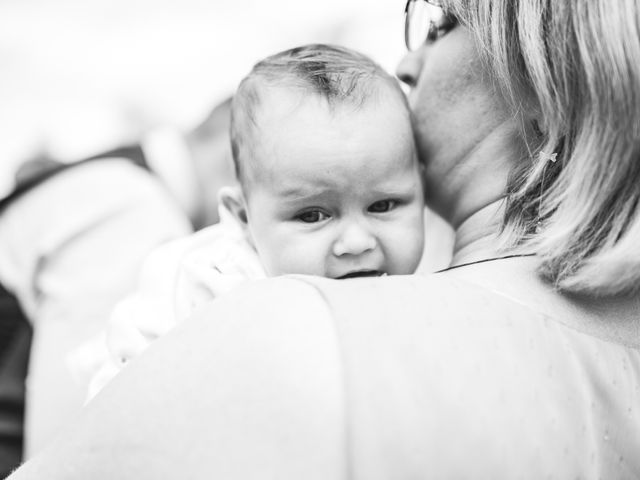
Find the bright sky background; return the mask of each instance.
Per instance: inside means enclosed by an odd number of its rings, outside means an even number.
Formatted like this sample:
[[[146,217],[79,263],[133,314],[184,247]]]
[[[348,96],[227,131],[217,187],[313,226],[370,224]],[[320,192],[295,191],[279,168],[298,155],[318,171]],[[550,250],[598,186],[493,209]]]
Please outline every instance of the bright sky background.
[[[237,83],[256,61],[268,54],[303,43],[318,42],[340,43],[368,54],[391,71],[403,53],[403,1],[399,0],[101,0],[0,0],[0,132],[0,193],[17,163],[43,149],[59,157],[71,160],[136,137],[150,127],[168,123],[185,129],[199,121],[211,105],[232,93]]]

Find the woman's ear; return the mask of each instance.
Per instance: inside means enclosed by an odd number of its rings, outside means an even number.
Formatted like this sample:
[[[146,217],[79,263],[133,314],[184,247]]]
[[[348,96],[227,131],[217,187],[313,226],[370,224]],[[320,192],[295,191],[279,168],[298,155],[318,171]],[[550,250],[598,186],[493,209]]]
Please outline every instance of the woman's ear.
[[[226,186],[221,188],[218,194],[218,198],[219,202],[242,226],[246,228],[248,224],[247,209],[246,202],[240,186]]]

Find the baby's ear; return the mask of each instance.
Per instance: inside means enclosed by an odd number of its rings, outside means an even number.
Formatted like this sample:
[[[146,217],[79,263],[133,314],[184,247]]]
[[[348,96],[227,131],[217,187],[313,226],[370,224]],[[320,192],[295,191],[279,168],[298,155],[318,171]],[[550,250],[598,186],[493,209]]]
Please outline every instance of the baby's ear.
[[[240,186],[226,186],[221,188],[218,194],[218,199],[219,203],[225,209],[244,227],[246,227],[248,222],[247,217],[247,209],[245,200]]]

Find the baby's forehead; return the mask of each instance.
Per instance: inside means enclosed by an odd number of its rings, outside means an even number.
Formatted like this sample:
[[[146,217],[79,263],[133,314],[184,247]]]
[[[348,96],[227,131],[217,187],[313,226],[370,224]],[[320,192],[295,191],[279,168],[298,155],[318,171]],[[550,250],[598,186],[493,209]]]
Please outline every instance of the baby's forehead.
[[[254,123],[258,127],[266,123],[293,115],[302,108],[315,110],[319,114],[336,116],[353,114],[358,111],[382,106],[404,112],[408,115],[409,111],[405,100],[402,91],[381,78],[373,78],[368,81],[368,88],[360,87],[360,92],[345,96],[329,96],[320,92],[310,89],[306,86],[287,85],[277,86],[270,85],[259,88],[259,100],[255,106],[254,117]]]
[[[259,182],[276,174],[281,170],[302,169],[312,172],[316,169],[336,168],[330,163],[337,158],[341,159],[338,169],[363,168],[356,165],[356,157],[368,156],[373,157],[366,165],[368,169],[377,167],[376,160],[385,155],[398,165],[413,161],[414,152],[410,118],[403,98],[396,95],[392,88],[385,86],[385,88],[356,102],[351,99],[339,99],[332,101],[317,93],[283,88],[270,89],[260,95],[259,109],[255,111],[250,132],[245,131],[250,154],[246,156],[243,166],[247,177]]]

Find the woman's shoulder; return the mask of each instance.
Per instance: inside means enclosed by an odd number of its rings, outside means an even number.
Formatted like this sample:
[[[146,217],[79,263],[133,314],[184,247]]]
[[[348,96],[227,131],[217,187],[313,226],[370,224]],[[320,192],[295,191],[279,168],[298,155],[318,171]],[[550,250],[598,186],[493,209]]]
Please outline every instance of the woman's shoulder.
[[[378,330],[392,329],[395,336],[415,330],[436,329],[452,336],[468,336],[468,332],[479,328],[496,330],[506,337],[534,332],[579,338],[594,342],[604,341],[638,349],[640,342],[637,332],[638,301],[630,301],[626,312],[621,307],[625,301],[612,302],[610,309],[601,298],[597,303],[567,297],[536,279],[533,270],[527,271],[492,268],[488,270],[435,274],[352,279],[345,281],[298,275],[268,279],[248,284],[226,296],[210,308],[228,313],[211,313],[216,317],[229,319],[238,328],[240,324],[267,323],[275,327],[288,322],[308,324],[309,328],[331,327],[342,336],[344,329],[366,329],[371,336]]]
[[[334,386],[339,384],[345,408],[349,462],[362,472],[362,478],[410,478],[430,471],[436,479],[477,475],[487,478],[540,477],[552,472],[562,478],[575,477],[590,456],[612,467],[602,475],[618,477],[622,470],[640,471],[632,452],[640,446],[636,433],[640,426],[640,413],[628,406],[640,402],[637,378],[627,373],[640,368],[640,352],[576,329],[547,315],[544,308],[538,309],[458,275],[430,275],[339,281],[307,277],[289,277],[254,285],[239,293],[234,302],[265,312],[264,319],[283,333],[300,321],[300,335],[315,338],[320,331],[323,344],[315,347],[331,352]],[[300,340],[285,333],[278,348],[288,350]],[[304,348],[304,355],[316,355],[312,349]],[[247,297],[259,302],[250,307]]]
[[[312,276],[298,275],[291,275],[247,283],[226,297],[225,304],[234,308],[255,308],[259,304],[267,304],[271,307],[270,311],[280,313],[308,308],[309,302],[323,304],[323,313],[330,313],[341,307],[350,308],[376,307],[383,303],[398,303],[416,309],[424,305],[448,310],[453,314],[457,310],[463,312],[472,307],[470,303],[476,299],[485,305],[492,296],[498,301],[503,301],[497,296],[476,284],[458,278],[439,275],[418,275],[391,276],[371,278],[358,278],[346,280],[335,280]]]
[[[304,277],[287,277],[255,282],[208,304],[195,316],[158,341],[129,365],[86,409],[79,423],[40,460],[25,469],[23,478],[38,478],[38,468],[50,478],[150,478],[186,476],[313,478],[539,478],[551,473],[560,478],[580,477],[586,457],[600,466],[603,478],[626,478],[621,472],[640,472],[636,451],[640,450],[640,411],[629,406],[640,404],[637,376],[629,373],[640,370],[640,354],[566,328],[527,308],[459,278],[437,275],[334,281]]]
[[[429,328],[441,330],[451,336],[468,336],[467,330],[482,325],[497,328],[519,321],[539,319],[541,315],[536,311],[464,280],[440,275],[417,275],[354,279],[339,281],[316,277],[295,275],[250,282],[200,310],[197,316],[214,322],[219,335],[222,330],[263,330],[290,333],[293,328],[313,339],[320,339],[330,335],[339,339],[353,332],[364,331],[366,336],[384,335],[390,329],[395,336],[412,335],[413,331]],[[280,336],[283,348],[301,340],[289,334]]]
[[[467,276],[436,274],[354,279],[339,281],[307,276],[291,276],[254,282],[223,298],[201,311],[200,316],[214,322],[218,334],[226,328],[239,332],[247,331],[288,332],[278,337],[279,348],[285,350],[301,341],[314,342],[318,349],[348,349],[338,355],[361,355],[361,349],[376,344],[380,350],[402,349],[402,345],[407,345],[424,355],[442,350],[444,344],[455,349],[442,353],[451,362],[463,362],[463,357],[454,351],[490,358],[498,351],[503,355],[495,360],[509,362],[510,354],[524,367],[529,358],[538,366],[540,357],[552,362],[556,359],[565,360],[567,348],[586,358],[595,351],[612,355],[628,350],[637,356],[640,351],[637,332],[640,310],[637,300],[624,312],[607,309],[602,301],[597,308],[590,303],[568,299],[546,287],[537,288],[525,282],[513,288],[500,289],[501,283],[484,285]],[[512,286],[518,282],[506,273],[497,277]]]
[[[410,321],[427,322],[433,325],[440,323],[452,326],[458,322],[477,321],[501,322],[511,316],[538,318],[541,312],[509,297],[462,278],[438,274],[393,276],[378,278],[366,278],[337,281],[317,277],[295,276],[286,278],[288,285],[272,286],[286,290],[295,283],[298,289],[304,290],[304,295],[290,302],[285,308],[298,308],[298,302],[306,302],[309,297],[320,299],[327,311],[333,316],[349,322],[363,321],[369,326],[374,318],[393,322],[398,326]]]
[[[362,478],[412,478],[429,471],[434,478],[477,476],[485,478],[541,477],[551,472],[561,478],[574,478],[584,467],[585,457],[605,465],[602,477],[624,478],[623,471],[640,472],[640,464],[632,452],[640,447],[640,412],[632,406],[640,402],[637,376],[629,373],[640,369],[640,351],[573,328],[528,305],[457,276],[433,275],[354,280],[340,283],[319,279],[300,278],[323,300],[325,312],[329,311],[338,346],[353,457],[349,460],[363,473]]]

